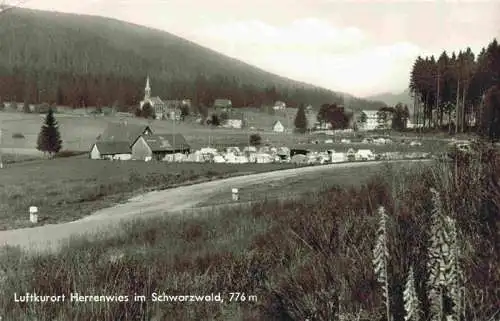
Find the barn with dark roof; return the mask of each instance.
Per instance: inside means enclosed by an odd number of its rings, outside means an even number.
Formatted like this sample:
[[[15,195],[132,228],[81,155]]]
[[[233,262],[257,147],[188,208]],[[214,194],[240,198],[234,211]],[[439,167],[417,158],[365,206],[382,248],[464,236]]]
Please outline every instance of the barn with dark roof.
[[[185,154],[189,153],[191,148],[182,134],[155,134],[153,135],[142,135],[138,137],[131,147],[133,159],[142,160],[149,158],[159,160],[163,159],[168,154],[180,153]]]

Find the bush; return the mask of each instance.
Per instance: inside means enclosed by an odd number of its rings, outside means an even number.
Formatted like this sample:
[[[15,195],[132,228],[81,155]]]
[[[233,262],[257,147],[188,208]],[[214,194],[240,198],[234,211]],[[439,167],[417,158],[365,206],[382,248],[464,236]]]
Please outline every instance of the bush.
[[[249,144],[252,146],[260,146],[262,141],[262,139],[260,135],[258,134],[251,134],[249,138]]]
[[[26,137],[21,133],[13,133],[12,136],[12,138],[17,139],[23,139]]]

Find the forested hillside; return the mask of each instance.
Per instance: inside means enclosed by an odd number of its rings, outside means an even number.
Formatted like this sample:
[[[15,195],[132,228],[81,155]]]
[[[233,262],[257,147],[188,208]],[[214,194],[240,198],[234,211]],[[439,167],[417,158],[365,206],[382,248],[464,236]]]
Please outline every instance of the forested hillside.
[[[168,99],[190,98],[197,104],[210,105],[216,97],[232,98],[234,106],[259,105],[281,99],[292,106],[302,103],[318,106],[326,102],[342,103],[342,95],[277,76],[200,46],[168,33],[108,18],[58,13],[24,9],[15,9],[0,15],[0,97],[4,100],[27,101],[31,103],[47,102],[78,107],[101,105],[135,106],[142,97],[146,74],[150,75],[153,95]],[[350,102],[351,108],[377,108],[381,104],[353,98]]]

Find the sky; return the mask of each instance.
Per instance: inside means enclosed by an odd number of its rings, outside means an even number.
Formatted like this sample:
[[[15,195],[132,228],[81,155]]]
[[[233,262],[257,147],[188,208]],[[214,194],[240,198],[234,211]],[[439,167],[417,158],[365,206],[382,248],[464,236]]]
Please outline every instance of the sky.
[[[407,88],[409,73],[414,60],[419,55],[440,54],[444,49],[449,52],[464,49],[468,46],[476,53],[495,37],[500,41],[500,0],[480,1],[453,1],[345,0],[122,0],[29,0],[23,6],[36,9],[105,16],[163,30],[276,74],[361,97],[387,92],[398,93]]]

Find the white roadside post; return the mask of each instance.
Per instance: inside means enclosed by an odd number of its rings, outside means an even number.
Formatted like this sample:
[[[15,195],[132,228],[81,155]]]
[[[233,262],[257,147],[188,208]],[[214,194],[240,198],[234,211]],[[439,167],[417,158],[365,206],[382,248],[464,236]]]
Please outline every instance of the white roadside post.
[[[239,192],[238,188],[232,188],[232,199],[233,201],[237,201],[239,200],[239,196],[238,192]]]
[[[38,221],[38,208],[35,206],[30,206],[29,210],[30,216],[30,222],[34,224],[36,224]]]

